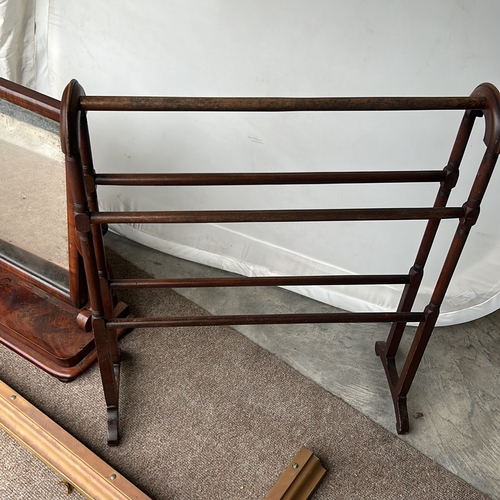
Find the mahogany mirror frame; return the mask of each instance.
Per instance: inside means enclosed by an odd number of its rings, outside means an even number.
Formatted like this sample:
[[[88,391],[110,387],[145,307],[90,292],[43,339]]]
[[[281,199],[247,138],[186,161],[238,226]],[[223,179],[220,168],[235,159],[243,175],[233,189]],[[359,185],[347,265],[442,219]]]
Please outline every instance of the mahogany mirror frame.
[[[96,359],[94,340],[90,324],[91,313],[87,307],[88,293],[82,260],[75,234],[73,202],[66,187],[69,290],[64,290],[11,259],[0,253],[0,343],[1,343],[51,375],[63,381],[73,380],[93,364]],[[0,99],[53,121],[58,125],[60,118],[60,101],[7,80],[0,77]],[[118,307],[125,313],[126,306],[120,303]]]

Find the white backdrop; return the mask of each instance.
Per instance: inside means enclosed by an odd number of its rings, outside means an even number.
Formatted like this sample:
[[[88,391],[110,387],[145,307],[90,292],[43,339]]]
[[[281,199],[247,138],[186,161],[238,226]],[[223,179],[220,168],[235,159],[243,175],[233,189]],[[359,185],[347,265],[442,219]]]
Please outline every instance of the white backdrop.
[[[35,36],[35,0],[27,0],[14,2],[10,0],[0,0],[0,76],[32,88],[35,84],[35,61],[36,57]]]
[[[500,85],[499,30],[500,3],[495,0],[352,1],[326,0],[295,1],[157,0],[110,2],[89,1],[36,0],[37,90],[59,98],[69,79],[77,78],[89,94],[249,96],[307,96],[468,95],[483,80]],[[126,115],[90,115],[96,167],[99,171],[162,171],[177,172],[429,169],[445,167],[462,112],[423,113],[251,114]],[[422,222],[236,225],[119,227],[114,230],[145,244],[179,256],[246,275],[407,272],[412,264],[423,228]],[[143,188],[138,195],[123,189],[102,190],[101,197],[104,209],[303,208],[309,207],[431,205],[437,186],[388,187],[308,186],[252,188]],[[475,228],[442,308],[441,325],[475,319],[500,307],[500,232],[496,219],[500,174],[494,177],[478,224]],[[349,310],[365,311],[391,309],[398,303],[398,287],[297,289],[301,293]],[[463,165],[461,181],[450,204],[461,204],[481,154],[483,125],[480,119]],[[440,265],[455,225],[446,222],[430,260],[419,303],[427,304],[435,271]]]

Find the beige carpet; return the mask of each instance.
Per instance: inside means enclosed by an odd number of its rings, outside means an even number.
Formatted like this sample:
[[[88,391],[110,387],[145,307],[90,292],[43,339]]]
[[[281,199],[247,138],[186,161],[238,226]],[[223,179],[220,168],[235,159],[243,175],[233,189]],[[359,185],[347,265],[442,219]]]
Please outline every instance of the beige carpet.
[[[137,330],[121,340],[123,356],[121,391],[121,420],[122,444],[117,448],[108,448],[105,443],[105,412],[98,371],[95,367],[70,384],[63,384],[42,373],[6,349],[0,347],[0,378],[47,414],[155,499],[212,500],[263,499],[290,460],[303,444],[314,451],[328,472],[313,499],[482,499],[486,497],[285,364],[230,328],[212,327],[195,329]],[[47,472],[40,473],[35,460],[26,465],[30,471],[18,471],[16,486],[12,484],[12,464],[2,443],[12,438],[0,434],[0,498],[7,500],[25,498],[60,499],[61,486],[52,478],[55,494],[46,493]],[[127,299],[136,315],[192,315],[203,311],[173,291],[149,292],[130,292]],[[128,271],[126,263],[114,258],[115,276],[125,277]]]

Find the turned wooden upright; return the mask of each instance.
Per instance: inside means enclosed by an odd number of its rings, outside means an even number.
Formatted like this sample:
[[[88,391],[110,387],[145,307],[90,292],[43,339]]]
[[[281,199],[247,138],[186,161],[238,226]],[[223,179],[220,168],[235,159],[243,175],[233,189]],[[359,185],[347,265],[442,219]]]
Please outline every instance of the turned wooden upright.
[[[68,180],[74,202],[74,218],[85,269],[92,311],[92,322],[108,413],[108,444],[118,444],[118,396],[120,359],[115,330],[121,328],[288,323],[339,323],[388,322],[392,324],[387,340],[376,344],[376,351],[385,369],[397,417],[397,431],[402,434],[409,430],[406,398],[439,314],[439,310],[467,237],[479,214],[479,207],[500,152],[500,95],[494,86],[486,83],[477,87],[469,97],[389,98],[191,98],[169,97],[112,97],[86,96],[78,81],[72,80],[64,91],[61,110],[61,137],[69,174]],[[465,110],[448,164],[441,170],[376,172],[231,173],[201,174],[146,173],[116,174],[94,171],[86,114],[95,111],[145,111],[262,112],[317,111],[453,110]],[[108,276],[100,226],[115,223],[165,223],[250,222],[415,220],[423,219],[428,221],[414,264],[408,272],[396,275],[323,276],[293,276],[257,278],[189,279],[112,279]],[[403,208],[218,211],[154,211],[100,212],[97,201],[97,188],[101,185],[156,186],[376,183],[404,183],[435,182],[438,186],[434,206],[425,208]],[[368,313],[290,314],[116,319],[110,306],[113,290],[121,288],[313,285],[357,285],[362,284],[404,284],[399,306],[394,312]],[[457,219],[457,228],[430,301],[423,311],[412,310],[432,244],[442,219]],[[457,182],[459,169],[475,120],[485,116],[485,151],[468,197],[461,206],[447,207],[448,199]],[[396,368],[395,358],[407,322],[417,322],[419,326],[400,372]]]

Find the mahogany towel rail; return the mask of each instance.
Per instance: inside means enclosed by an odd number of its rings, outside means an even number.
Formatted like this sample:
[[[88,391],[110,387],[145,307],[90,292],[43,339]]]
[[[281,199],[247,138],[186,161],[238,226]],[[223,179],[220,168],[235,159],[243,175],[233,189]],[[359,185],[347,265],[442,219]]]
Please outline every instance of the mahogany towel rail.
[[[61,108],[61,138],[67,164],[68,178],[75,208],[75,223],[89,288],[93,330],[108,413],[108,444],[118,445],[119,350],[115,330],[119,328],[286,323],[333,323],[392,322],[386,342],[376,342],[375,349],[384,366],[396,413],[398,434],[409,430],[406,398],[437,319],[442,301],[471,228],[477,221],[481,201],[500,152],[500,94],[492,84],[480,84],[469,97],[347,98],[212,98],[87,96],[79,83],[73,79],[64,90]],[[465,110],[448,163],[441,171],[361,172],[243,173],[191,174],[116,174],[96,173],[93,166],[86,114],[95,111],[172,111],[237,112],[435,110]],[[167,279],[111,279],[107,272],[101,225],[111,223],[168,223],[245,222],[405,220],[421,219],[428,221],[413,265],[408,273],[399,275],[319,276],[294,276],[253,278]],[[439,185],[434,205],[428,208],[323,209],[307,210],[100,212],[97,199],[97,185],[156,186],[377,183],[396,183],[400,182],[435,182]],[[138,318],[118,318],[114,316],[112,294],[118,288],[313,285],[396,284],[405,284],[396,312],[373,313],[286,314],[195,317]],[[458,225],[429,303],[423,311],[412,311],[428,256],[441,219],[458,219]],[[485,116],[485,151],[467,200],[459,207],[446,207],[451,190],[457,183],[459,168],[476,118]],[[418,322],[412,344],[400,372],[396,367],[395,358],[407,322]]]

